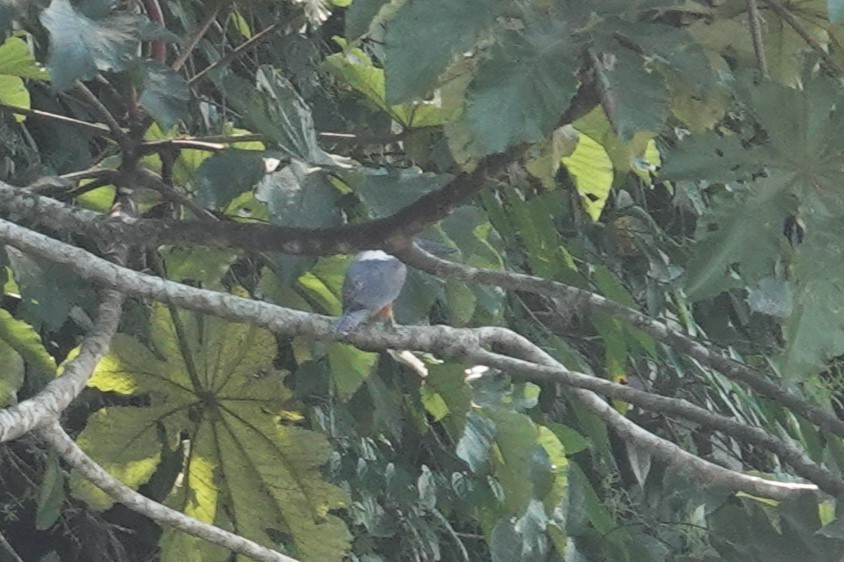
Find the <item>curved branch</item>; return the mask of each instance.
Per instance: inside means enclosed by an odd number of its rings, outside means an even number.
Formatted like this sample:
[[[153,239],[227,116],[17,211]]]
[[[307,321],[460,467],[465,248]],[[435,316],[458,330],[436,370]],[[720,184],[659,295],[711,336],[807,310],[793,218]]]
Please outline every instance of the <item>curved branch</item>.
[[[68,363],[61,375],[52,381],[36,395],[14,406],[0,410],[0,443],[15,439],[29,432],[50,420],[57,418],[82,391],[99,360],[107,353],[110,341],[118,327],[124,298],[122,293],[109,289],[104,294],[98,309],[93,331],[86,336],[76,357]]]
[[[175,527],[181,531],[226,548],[234,552],[266,562],[298,562],[297,560],[259,545],[243,537],[195,519],[143,496],[122,483],[107,472],[92,459],[86,455],[55,420],[39,432],[41,437],[53,446],[67,463],[117,501],[157,522]]]
[[[716,370],[729,378],[743,383],[760,394],[770,397],[824,429],[844,438],[844,422],[825,410],[800,398],[783,387],[767,379],[763,374],[708,347],[658,321],[630,308],[588,291],[534,276],[510,272],[503,272],[469,266],[437,258],[414,245],[396,254],[407,264],[434,275],[476,283],[492,285],[507,289],[534,293],[560,299],[574,307],[600,311],[627,322],[658,340]]]
[[[55,200],[35,195],[0,181],[0,207],[24,220],[47,224],[54,229],[86,235],[96,239],[116,240],[136,247],[156,247],[162,245],[236,247],[257,251],[281,252],[291,254],[323,255],[350,253],[369,248],[397,249],[408,245],[414,236],[432,224],[448,216],[455,208],[466,203],[484,188],[487,178],[499,174],[519,150],[513,149],[506,153],[488,157],[473,172],[460,174],[440,190],[425,195],[391,216],[361,224],[322,229],[281,227],[264,224],[190,222],[123,217],[108,218],[100,214],[80,209],[73,209]]]
[[[0,240],[33,255],[67,266],[87,280],[140,297],[150,298],[187,309],[264,327],[283,335],[306,335],[328,340],[342,339],[363,349],[373,350],[394,349],[410,349],[433,352],[453,359],[473,361],[523,373],[538,379],[550,377],[563,383],[615,394],[631,403],[647,407],[656,403],[650,394],[583,374],[570,372],[556,362],[550,365],[542,351],[534,346],[528,350],[544,361],[529,368],[515,359],[485,351],[483,346],[493,343],[508,343],[525,355],[526,340],[506,329],[458,329],[445,326],[401,327],[391,332],[371,327],[341,338],[332,330],[334,319],[218,292],[191,287],[133,271],[97,257],[85,251],[20,227],[7,221],[0,220]],[[631,438],[662,459],[670,459],[677,455],[685,469],[729,488],[767,497],[780,498],[816,488],[761,480],[728,470],[698,458],[640,428],[613,410],[611,414],[600,405],[603,401],[590,392],[581,390],[591,397],[582,399],[620,433]],[[841,490],[841,482],[831,482],[822,470],[782,444],[779,451],[788,453],[787,459],[800,472],[815,469],[810,478],[818,477],[825,489]],[[715,419],[689,410],[678,401],[661,396],[661,405],[675,403],[674,413],[693,415],[699,422],[706,423]],[[775,439],[770,436],[757,441],[758,433],[747,431],[742,436],[762,447],[769,448]],[[719,420],[720,427],[729,427],[728,423]]]

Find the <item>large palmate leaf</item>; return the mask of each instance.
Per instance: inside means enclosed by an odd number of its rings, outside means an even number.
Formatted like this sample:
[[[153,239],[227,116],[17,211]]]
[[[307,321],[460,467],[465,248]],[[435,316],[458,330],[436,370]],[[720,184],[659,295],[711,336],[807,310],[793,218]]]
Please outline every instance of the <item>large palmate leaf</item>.
[[[173,488],[167,498],[168,503],[204,521],[211,522],[274,548],[280,543],[300,558],[312,560],[341,560],[349,544],[344,523],[329,511],[345,505],[344,493],[321,479],[319,468],[328,458],[331,448],[323,435],[280,423],[280,417],[296,417],[282,408],[290,393],[282,384],[282,374],[272,368],[277,349],[273,335],[265,330],[185,313],[174,318],[165,306],[158,306],[152,315],[151,348],[128,336],[120,335],[114,341],[112,352],[100,363],[89,385],[127,396],[146,396],[149,406],[104,408],[93,415],[78,441],[92,457],[133,488],[151,478],[166,447],[174,448],[185,438],[189,444],[180,485]],[[228,553],[210,548],[199,540],[168,530],[160,541],[164,560],[225,560]],[[108,507],[112,501],[77,476],[73,477],[73,493],[99,508]]]
[[[785,191],[770,185],[753,184],[749,192],[730,195],[717,200],[713,213],[701,220],[696,250],[687,267],[687,292],[692,299],[700,299],[710,297],[728,289],[750,284],[773,274],[774,265],[780,253],[783,225],[790,214],[794,213],[796,200]]]
[[[425,96],[434,88],[438,76],[443,73],[457,54],[469,50],[475,43],[478,34],[494,22],[501,0],[468,0],[457,2],[449,0],[408,0],[387,24],[385,42],[386,100],[390,105]]]
[[[577,51],[570,36],[572,32],[560,18],[553,18],[550,23],[531,21],[525,30],[505,33],[492,49],[487,58],[481,62],[467,93],[465,116],[476,155],[482,155],[504,151],[508,147],[519,143],[540,140],[553,130],[578,86],[575,73],[580,63],[576,55]]]

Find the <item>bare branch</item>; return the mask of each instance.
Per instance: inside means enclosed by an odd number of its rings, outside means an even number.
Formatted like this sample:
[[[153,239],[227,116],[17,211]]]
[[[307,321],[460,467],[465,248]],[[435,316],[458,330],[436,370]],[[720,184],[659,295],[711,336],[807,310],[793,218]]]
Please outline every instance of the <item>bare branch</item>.
[[[754,50],[757,61],[757,65],[763,78],[767,79],[769,76],[767,64],[762,37],[762,32],[761,27],[762,23],[756,0],[746,0],[748,11],[748,20],[751,33],[751,37]]]
[[[255,34],[246,41],[228,53],[193,76],[188,81],[188,85],[192,86],[209,72],[232,61],[247,49],[257,44],[266,38],[271,33],[275,31],[281,22],[275,22]]]
[[[209,10],[205,17],[199,25],[185,45],[183,49],[171,66],[174,71],[178,72],[188,59],[197,45],[213,23],[222,6],[222,2],[215,2],[213,8]]]
[[[67,125],[76,127],[98,136],[110,136],[111,132],[107,126],[97,123],[92,123],[49,112],[20,107],[3,103],[0,103],[0,109],[4,109],[12,113],[32,117],[55,121]]]
[[[99,284],[141,297],[150,298],[184,308],[264,327],[283,335],[306,335],[327,340],[343,339],[363,349],[375,350],[394,349],[410,349],[433,352],[445,357],[513,369],[536,378],[550,378],[568,384],[593,388],[600,392],[609,391],[632,403],[652,406],[656,403],[650,394],[581,374],[572,373],[557,363],[547,368],[546,355],[534,346],[529,350],[544,362],[529,369],[514,359],[488,352],[483,348],[484,344],[509,342],[524,355],[527,348],[518,335],[504,328],[492,333],[487,329],[457,329],[446,326],[401,327],[391,332],[371,327],[341,338],[332,329],[334,318],[288,309],[223,293],[195,288],[135,272],[92,255],[78,248],[62,243],[0,219],[0,240],[33,255],[68,266],[84,278]],[[683,466],[695,473],[736,490],[776,498],[815,488],[764,481],[729,471],[684,452],[680,457]],[[583,398],[619,432],[636,440],[643,439],[643,446],[661,459],[668,459],[681,449],[654,436],[622,417],[617,419],[597,405],[602,400],[587,392],[592,398]],[[814,470],[812,477],[819,477],[827,488],[839,490],[842,483],[828,480],[826,473],[783,445],[778,450],[789,455],[786,460],[803,472]],[[770,447],[774,439],[770,435],[759,441],[757,432],[747,431],[742,435],[763,447]],[[686,414],[690,411],[682,402],[662,397],[660,405],[672,403],[675,413]],[[703,424],[714,420],[694,410],[690,415]],[[721,427],[730,427],[726,421],[717,420]]]
[[[111,290],[104,291],[98,310],[94,330],[85,337],[77,357],[67,364],[61,376],[57,377],[35,396],[9,408],[0,410],[0,443],[20,437],[47,422],[58,417],[61,413],[83,390],[91,373],[101,358],[107,353],[110,341],[118,326],[124,298],[121,293]]]
[[[112,114],[90,89],[77,79],[76,84],[76,88],[94,108],[104,120],[110,131],[112,136],[121,147],[125,149],[131,145],[131,140]]]
[[[81,450],[55,420],[39,432],[41,437],[52,445],[69,465],[117,501],[159,523],[173,526],[181,531],[226,548],[234,552],[266,562],[299,562],[292,558],[264,547],[245,538],[200,521],[145,497],[122,483],[112,476]]]
[[[679,351],[683,352],[732,379],[743,383],[758,393],[770,397],[824,429],[844,438],[844,422],[825,410],[798,397],[783,386],[769,380],[761,373],[728,357],[719,351],[711,348],[637,311],[611,301],[600,295],[574,287],[529,275],[477,268],[440,259],[414,246],[398,254],[407,264],[438,276],[497,286],[507,289],[534,293],[560,299],[574,307],[601,311],[626,322]]]

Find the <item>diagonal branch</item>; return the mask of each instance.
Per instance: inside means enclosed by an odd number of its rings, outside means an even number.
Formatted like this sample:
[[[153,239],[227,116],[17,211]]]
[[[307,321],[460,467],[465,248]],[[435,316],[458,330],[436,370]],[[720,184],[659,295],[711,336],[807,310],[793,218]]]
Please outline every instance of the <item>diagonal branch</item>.
[[[233,552],[265,562],[298,562],[297,560],[259,545],[243,537],[195,519],[139,494],[112,476],[92,459],[86,455],[61,427],[57,421],[53,422],[40,431],[40,436],[54,447],[69,465],[117,501],[159,523],[172,526],[184,532],[229,549]]]
[[[825,65],[836,77],[841,78],[844,74],[844,70],[831,54],[816,40],[810,34],[796,17],[778,0],[762,0],[766,4],[782,18],[822,59]]]
[[[0,240],[38,257],[66,265],[90,281],[140,297],[150,298],[184,308],[264,327],[284,336],[305,335],[328,340],[339,339],[332,329],[333,319],[231,295],[187,286],[136,272],[96,257],[83,250],[60,242],[0,219]],[[601,392],[609,391],[634,404],[653,405],[653,399],[649,394],[583,374],[568,371],[556,362],[552,365],[545,362],[529,367],[508,361],[518,360],[486,351],[483,346],[495,343],[519,344],[524,338],[500,327],[495,333],[487,329],[457,329],[446,326],[401,327],[392,332],[370,328],[346,337],[345,341],[369,350],[398,349],[412,349],[432,352],[445,357],[464,361],[487,362],[540,379],[551,377],[565,384],[581,386]],[[765,481],[725,469],[684,452],[675,445],[653,435],[612,411],[606,411],[596,396],[587,392],[590,407],[622,434],[629,437],[663,460],[679,455],[682,467],[726,486],[730,489],[773,498],[781,498],[816,488]],[[798,453],[788,458],[799,472],[811,468]],[[812,477],[820,476],[825,489],[840,490],[842,484],[824,480],[825,475],[815,472]],[[751,432],[743,436],[767,449],[771,444],[771,440],[753,441],[758,436]],[[676,412],[688,413],[679,401],[674,401]],[[702,424],[709,420],[698,413],[692,413]],[[530,353],[541,354],[541,350],[534,345]],[[524,354],[527,344],[521,344],[517,349]],[[663,397],[664,402],[674,400]]]
[[[626,322],[679,351],[687,354],[731,379],[742,382],[758,393],[770,397],[824,429],[844,438],[844,422],[825,410],[804,400],[783,387],[769,380],[761,373],[669,327],[665,324],[627,307],[611,301],[600,295],[581,289],[529,275],[478,268],[440,259],[412,245],[399,255],[409,265],[438,276],[471,282],[498,286],[502,288],[540,294],[563,300],[575,308],[579,307],[603,312]]]

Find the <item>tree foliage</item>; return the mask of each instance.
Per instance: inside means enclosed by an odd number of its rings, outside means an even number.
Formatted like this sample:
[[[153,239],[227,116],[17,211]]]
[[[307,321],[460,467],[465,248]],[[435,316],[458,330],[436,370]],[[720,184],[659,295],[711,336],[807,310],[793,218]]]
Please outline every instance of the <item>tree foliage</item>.
[[[208,226],[208,242],[130,248],[127,267],[186,285],[336,317],[348,257],[327,251],[261,251],[232,239],[263,224],[305,235],[333,230],[352,253],[356,225],[385,229],[368,244],[399,252],[412,235],[435,241],[450,251],[447,260],[494,275],[526,274],[589,292],[607,307],[522,285],[481,284],[476,277],[413,268],[395,308],[399,324],[509,327],[572,371],[703,407],[797,449],[802,465],[733,430],[615,398],[612,408],[651,433],[728,469],[785,483],[808,477],[798,467],[812,462],[838,482],[844,470],[844,448],[835,428],[749,387],[618,310],[631,309],[747,368],[831,417],[841,417],[844,342],[843,180],[844,1],[500,0],[298,0],[250,2],[66,0],[0,1],[0,181],[72,207],[159,220],[162,233],[188,221]],[[126,303],[119,332],[84,391],[62,415],[62,423],[87,454],[127,486],[202,521],[304,561],[781,560],[840,560],[844,545],[837,498],[819,493],[780,502],[736,493],[656,457],[549,376],[488,369],[444,348],[440,356],[302,335],[276,334],[256,326],[135,298]],[[29,560],[229,560],[242,555],[142,517],[121,505],[31,436],[0,446],[0,548]],[[10,242],[1,252],[3,299],[0,311],[0,408],[33,398],[71,362],[83,337],[92,332],[98,293],[73,267],[29,255]],[[45,215],[31,221],[0,197],[3,218],[112,259],[125,240],[92,239]]]

